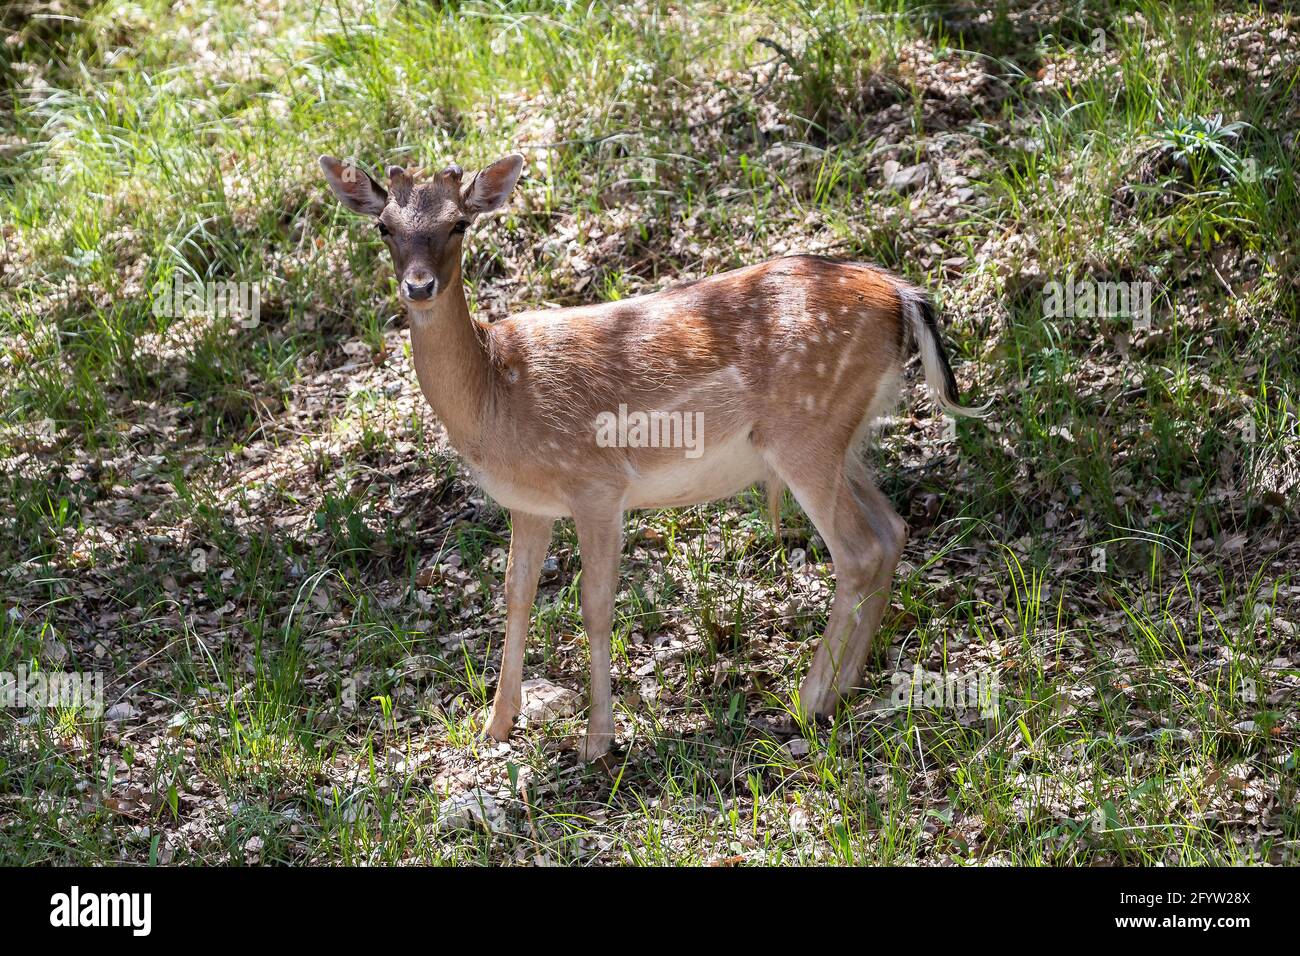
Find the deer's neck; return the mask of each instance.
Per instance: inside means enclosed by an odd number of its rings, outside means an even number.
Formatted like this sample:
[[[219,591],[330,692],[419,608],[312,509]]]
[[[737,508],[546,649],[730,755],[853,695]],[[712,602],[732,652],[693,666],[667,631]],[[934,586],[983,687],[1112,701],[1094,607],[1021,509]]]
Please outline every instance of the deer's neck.
[[[449,288],[435,299],[432,310],[421,311],[409,310],[413,362],[422,391],[446,430],[453,447],[473,463],[480,458],[484,423],[490,401],[491,369],[483,334],[470,315],[459,269]]]

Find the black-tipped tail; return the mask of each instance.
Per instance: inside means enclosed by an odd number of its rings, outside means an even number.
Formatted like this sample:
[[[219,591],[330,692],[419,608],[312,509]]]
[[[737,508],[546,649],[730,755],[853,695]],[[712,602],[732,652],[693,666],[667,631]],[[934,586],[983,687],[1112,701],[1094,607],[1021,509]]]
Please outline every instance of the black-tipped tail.
[[[991,402],[974,408],[961,405],[957,383],[941,341],[936,314],[933,305],[924,293],[909,286],[899,290],[902,312],[913,341],[920,352],[925,375],[931,394],[944,410],[956,416],[983,417],[991,409]]]

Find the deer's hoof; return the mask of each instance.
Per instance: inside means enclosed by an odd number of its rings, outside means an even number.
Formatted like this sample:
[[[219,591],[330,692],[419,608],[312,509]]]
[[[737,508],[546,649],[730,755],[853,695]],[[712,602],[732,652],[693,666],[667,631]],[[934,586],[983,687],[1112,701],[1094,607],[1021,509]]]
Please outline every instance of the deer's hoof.
[[[577,751],[579,758],[584,762],[593,762],[603,757],[609,753],[613,742],[613,735],[609,733],[592,733],[588,732],[578,744]]]
[[[841,699],[834,686],[827,681],[818,681],[811,675],[800,688],[799,699],[800,710],[803,718],[810,724],[827,721],[834,716],[840,705]]]
[[[487,736],[496,741],[503,742],[508,739],[514,724],[514,715],[504,712],[497,712],[494,708],[485,727],[485,732]]]

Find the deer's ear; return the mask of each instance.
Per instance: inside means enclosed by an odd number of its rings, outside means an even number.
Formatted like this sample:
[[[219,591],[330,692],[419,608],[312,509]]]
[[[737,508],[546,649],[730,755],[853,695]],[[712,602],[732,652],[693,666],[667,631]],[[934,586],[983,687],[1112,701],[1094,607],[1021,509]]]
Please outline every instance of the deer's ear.
[[[343,162],[332,156],[324,155],[318,159],[333,192],[348,209],[359,214],[378,216],[387,203],[388,196],[385,190],[364,171],[352,164]]]
[[[523,155],[511,154],[481,170],[462,191],[462,198],[466,212],[475,216],[495,211],[505,204],[520,175],[524,160]]]

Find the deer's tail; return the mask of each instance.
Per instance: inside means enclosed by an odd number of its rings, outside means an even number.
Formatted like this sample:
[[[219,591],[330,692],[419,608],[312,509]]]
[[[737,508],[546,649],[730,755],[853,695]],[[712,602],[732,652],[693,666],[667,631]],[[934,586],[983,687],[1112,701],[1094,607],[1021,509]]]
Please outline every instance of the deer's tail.
[[[935,310],[928,296],[923,291],[905,285],[899,291],[902,313],[911,340],[919,350],[929,391],[938,404],[947,412],[955,416],[982,417],[988,414],[992,405],[991,401],[977,407],[968,407],[961,404],[957,384],[940,337]]]

